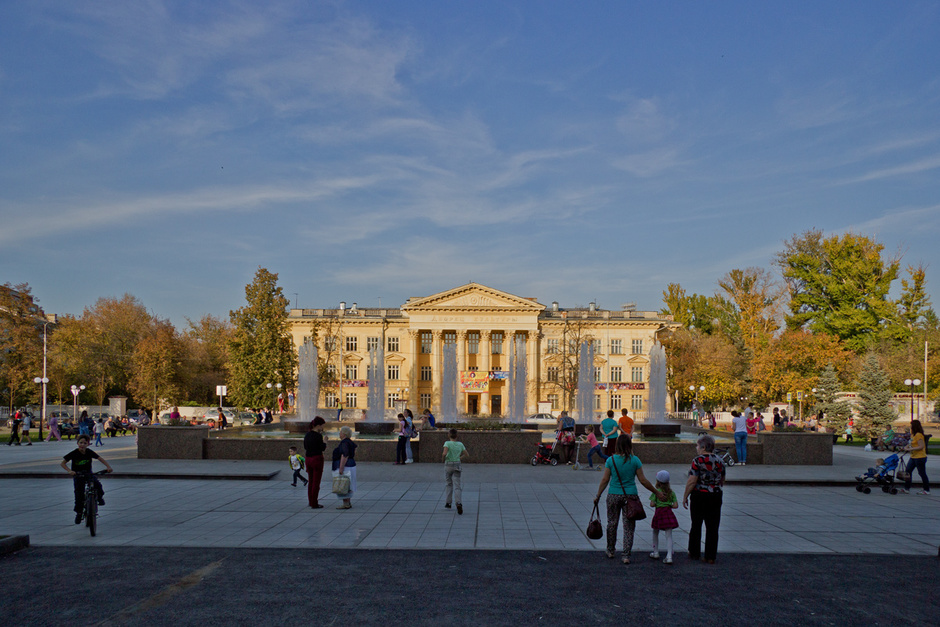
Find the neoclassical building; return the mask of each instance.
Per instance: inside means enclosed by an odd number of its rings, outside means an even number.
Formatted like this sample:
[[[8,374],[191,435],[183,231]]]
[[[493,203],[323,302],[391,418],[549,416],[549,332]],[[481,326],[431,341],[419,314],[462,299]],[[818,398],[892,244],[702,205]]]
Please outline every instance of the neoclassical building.
[[[361,308],[340,303],[339,309],[292,309],[289,318],[294,344],[298,347],[309,338],[315,338],[320,358],[337,378],[336,385],[320,390],[320,406],[366,409],[368,380],[372,375],[370,353],[376,346],[384,348],[385,409],[395,408],[403,400],[412,408],[438,410],[441,399],[442,358],[446,344],[456,344],[458,377],[457,400],[458,411],[474,414],[505,415],[509,399],[511,345],[523,338],[526,358],[526,414],[574,408],[580,345],[587,340],[593,345],[594,410],[626,408],[642,413],[647,409],[650,349],[659,334],[678,325],[669,318],[625,306],[619,311],[602,310],[592,304],[585,308],[566,309],[553,302],[547,307],[533,298],[525,298],[475,283],[470,284],[421,298],[411,298],[398,309]],[[377,408],[368,408],[374,417]]]

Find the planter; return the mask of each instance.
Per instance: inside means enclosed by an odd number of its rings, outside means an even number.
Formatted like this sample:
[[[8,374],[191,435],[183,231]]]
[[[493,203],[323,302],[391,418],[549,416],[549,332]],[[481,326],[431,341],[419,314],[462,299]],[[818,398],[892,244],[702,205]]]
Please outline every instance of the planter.
[[[832,453],[833,440],[832,434],[808,432],[775,432],[765,431],[758,434],[758,441],[763,447],[763,463],[773,465],[832,465],[833,458]]]
[[[203,459],[203,442],[208,439],[209,426],[174,427],[173,426],[142,426],[138,428],[138,459]]]

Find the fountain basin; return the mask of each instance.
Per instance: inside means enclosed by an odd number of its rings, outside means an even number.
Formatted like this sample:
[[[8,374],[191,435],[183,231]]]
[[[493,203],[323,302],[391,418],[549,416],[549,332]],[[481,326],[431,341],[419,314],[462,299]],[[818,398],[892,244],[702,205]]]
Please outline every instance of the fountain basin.
[[[674,437],[680,433],[681,429],[681,425],[677,424],[661,423],[642,423],[638,425],[640,433],[645,437]]]
[[[365,435],[390,435],[398,426],[398,422],[356,422],[354,428],[356,432]]]

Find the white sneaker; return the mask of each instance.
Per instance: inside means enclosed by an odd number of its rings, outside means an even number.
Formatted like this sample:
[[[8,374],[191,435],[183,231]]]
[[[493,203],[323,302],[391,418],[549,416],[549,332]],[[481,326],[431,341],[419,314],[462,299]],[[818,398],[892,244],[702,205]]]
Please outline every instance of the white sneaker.
[[[413,459],[407,459],[405,463],[405,464],[409,464],[413,463]]]
[[[672,564],[673,562],[672,558],[668,556],[663,560],[664,564]]]
[[[651,552],[649,556],[651,558],[657,560],[659,559],[660,555],[658,552]]]
[[[920,495],[925,495],[929,496],[931,492],[927,491],[921,490],[916,493]]]

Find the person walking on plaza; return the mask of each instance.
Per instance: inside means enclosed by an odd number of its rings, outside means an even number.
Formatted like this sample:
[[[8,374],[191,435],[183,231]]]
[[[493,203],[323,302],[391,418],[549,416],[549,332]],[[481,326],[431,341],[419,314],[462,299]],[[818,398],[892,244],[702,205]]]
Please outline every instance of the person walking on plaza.
[[[622,435],[617,438],[615,454],[605,462],[605,470],[593,503],[597,505],[605,489],[609,489],[606,503],[607,511],[607,545],[606,556],[612,559],[615,555],[618,520],[622,516],[624,525],[622,563],[630,564],[636,520],[642,520],[646,515],[638,495],[636,480],[660,499],[664,497],[644,476],[641,461],[632,453],[632,439],[628,436]]]
[[[461,462],[464,457],[469,457],[469,453],[464,444],[458,441],[458,429],[452,428],[449,432],[450,439],[443,444],[442,459],[445,465],[445,508],[451,508],[451,503],[455,502],[458,515],[463,515],[462,496],[462,471]]]
[[[608,457],[614,454],[618,432],[618,426],[613,410],[606,411],[606,417],[600,424],[601,433],[603,437],[604,451]]]
[[[703,522],[705,526],[705,537],[704,562],[714,564],[717,554],[722,496],[722,489],[725,479],[725,468],[722,462],[714,453],[715,439],[708,435],[701,435],[697,442],[697,456],[693,459],[683,498],[683,508],[690,509],[691,521],[688,550],[689,558],[697,561],[702,554],[701,529]]]
[[[747,451],[747,439],[748,431],[746,418],[739,412],[734,410],[731,412],[732,418],[732,423],[734,435],[737,463],[743,466],[746,465]]]
[[[289,449],[289,464],[293,471],[292,482],[292,486],[296,487],[299,478],[305,487],[308,485],[308,480],[303,475],[301,471],[304,469],[304,458],[297,453],[297,448],[292,445]]]
[[[618,422],[621,435],[626,435],[632,437],[632,435],[634,424],[634,419],[630,417],[626,408],[621,409],[622,415]]]
[[[903,489],[898,491],[902,493],[908,493],[912,487],[913,475],[913,470],[916,468],[922,481],[922,490],[917,493],[921,495],[930,495],[930,486],[926,471],[927,452],[926,443],[926,437],[920,420],[911,420],[911,440],[909,445],[904,449],[910,452],[910,457],[906,468],[908,475]]]
[[[103,419],[99,418],[96,422],[93,423],[93,430],[95,438],[95,446],[104,446],[101,437],[104,432],[104,428]]]
[[[656,509],[651,522],[653,532],[652,551],[650,555],[652,559],[659,559],[659,532],[664,531],[666,550],[665,564],[672,564],[674,547],[672,530],[678,527],[678,522],[673,510],[678,508],[678,498],[670,486],[670,476],[668,471],[662,470],[656,474],[656,489],[665,497],[661,499],[654,494],[650,495],[650,506]]]
[[[57,441],[61,441],[61,436],[59,431],[58,422],[58,418],[54,415],[48,419],[49,434],[46,439],[47,442],[51,442],[53,436]]]
[[[309,477],[307,486],[308,502],[309,507],[316,509],[323,508],[323,505],[319,504],[319,492],[324,466],[324,458],[323,454],[326,447],[326,439],[322,434],[325,422],[323,417],[317,416],[311,421],[308,433],[304,436],[305,462]]]
[[[349,475],[350,479],[350,484],[349,491],[345,494],[336,496],[343,501],[336,509],[351,509],[351,498],[357,488],[356,473],[355,451],[357,446],[351,439],[352,430],[347,426],[343,426],[340,430],[340,441],[338,446],[334,450],[332,456],[332,469],[335,476],[341,475],[345,473]]]
[[[22,421],[22,417],[20,411],[17,411],[11,420],[11,434],[8,442],[8,446],[14,444],[18,446],[21,446],[20,435],[20,428]]]
[[[31,424],[31,416],[28,412],[24,412],[22,420],[20,442],[28,445],[32,445],[30,434]]]

